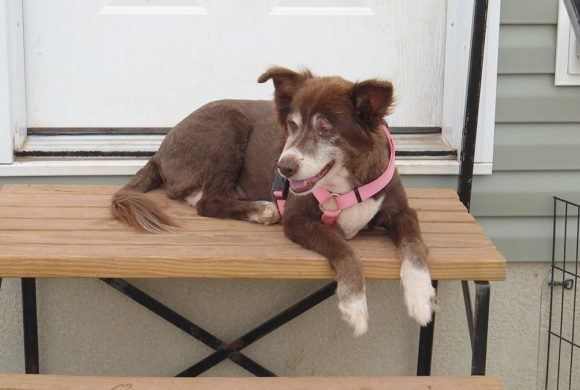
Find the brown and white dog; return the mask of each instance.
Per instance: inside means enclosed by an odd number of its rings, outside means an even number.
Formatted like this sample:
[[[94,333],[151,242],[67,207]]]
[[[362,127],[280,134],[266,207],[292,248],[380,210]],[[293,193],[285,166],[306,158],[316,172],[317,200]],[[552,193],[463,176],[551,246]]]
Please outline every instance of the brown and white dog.
[[[329,260],[336,274],[339,308],[343,317],[354,329],[355,336],[366,332],[368,319],[364,277],[359,257],[346,241],[365,228],[374,226],[384,228],[394,241],[402,264],[400,275],[408,313],[422,326],[430,322],[435,303],[435,296],[426,262],[428,251],[422,239],[415,210],[410,208],[399,176],[395,173],[389,184],[373,196],[342,211],[333,227],[322,224],[321,217],[322,211],[311,191],[320,186],[335,194],[343,194],[374,180],[386,170],[390,154],[387,140],[380,126],[393,101],[393,89],[390,81],[374,80],[353,83],[338,77],[317,77],[307,70],[298,72],[274,66],[259,77],[258,82],[262,83],[272,79],[275,87],[274,105],[268,101],[225,100],[210,103],[192,113],[170,131],[155,155],[112,200],[112,213],[116,218],[144,231],[155,232],[170,230],[175,225],[154,202],[142,195],[146,192],[163,185],[169,198],[186,200],[202,216],[245,220],[268,225],[278,222],[280,218],[276,204],[272,202],[271,189],[275,168],[290,180],[291,189],[286,202],[283,224],[286,237],[304,247],[319,253]]]

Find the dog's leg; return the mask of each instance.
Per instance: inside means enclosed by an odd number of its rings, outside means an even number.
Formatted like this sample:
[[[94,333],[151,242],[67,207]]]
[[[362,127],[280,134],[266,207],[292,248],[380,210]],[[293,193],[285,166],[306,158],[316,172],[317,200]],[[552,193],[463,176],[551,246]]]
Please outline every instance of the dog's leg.
[[[265,201],[244,201],[236,199],[234,194],[231,198],[219,196],[207,196],[203,192],[201,198],[195,201],[195,206],[199,215],[207,217],[220,218],[229,218],[248,221],[266,225],[270,225],[279,222],[280,216],[277,207],[273,202]],[[188,202],[194,199],[189,199]]]
[[[388,226],[396,245],[398,254],[402,262],[400,274],[403,289],[404,299],[409,315],[417,321],[421,326],[425,326],[431,321],[433,312],[435,308],[436,292],[432,285],[427,262],[428,250],[422,239],[415,210],[408,208],[391,217]]]
[[[354,328],[354,335],[359,336],[367,332],[368,324],[368,312],[366,299],[365,282],[360,261],[355,253],[345,240],[337,233],[318,221],[313,221],[301,216],[290,216],[284,220],[284,227],[287,237],[306,248],[315,251],[328,259],[335,272],[338,288],[337,286],[338,305],[344,320]]]

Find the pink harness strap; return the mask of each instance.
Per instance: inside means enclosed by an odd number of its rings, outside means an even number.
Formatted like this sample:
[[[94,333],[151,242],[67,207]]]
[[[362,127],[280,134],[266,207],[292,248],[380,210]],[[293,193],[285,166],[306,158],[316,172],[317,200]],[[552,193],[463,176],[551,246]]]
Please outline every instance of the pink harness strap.
[[[378,178],[373,181],[346,193],[341,195],[331,193],[325,188],[318,187],[313,190],[313,194],[319,203],[323,212],[322,217],[322,222],[328,226],[333,225],[338,219],[342,210],[364,201],[370,198],[379,192],[389,184],[393,177],[395,172],[395,146],[391,135],[386,124],[380,124],[387,138],[389,146],[390,154],[389,161],[386,169]],[[279,190],[274,190],[273,195],[276,200],[280,214],[283,216],[285,209],[285,201],[283,191]],[[322,207],[332,200],[334,199],[338,207],[336,210],[327,210]]]
[[[389,184],[395,172],[395,149],[392,137],[386,125],[382,124],[381,126],[387,138],[389,144],[390,156],[387,168],[377,179],[342,195],[337,195],[330,193],[327,189],[319,187],[314,189],[313,193],[320,205],[324,207],[333,197],[338,207],[336,210],[323,210],[322,221],[327,225],[331,225],[335,223],[340,214],[341,210],[348,208],[358,203],[361,203],[379,192]]]
[[[278,209],[280,215],[283,216],[285,211],[285,204],[286,200],[283,194],[283,190],[274,190],[273,193],[274,198],[276,201]]]

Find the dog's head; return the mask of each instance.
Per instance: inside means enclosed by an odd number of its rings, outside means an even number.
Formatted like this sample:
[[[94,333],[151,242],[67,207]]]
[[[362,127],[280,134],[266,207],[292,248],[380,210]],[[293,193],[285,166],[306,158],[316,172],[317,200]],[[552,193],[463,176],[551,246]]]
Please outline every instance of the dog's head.
[[[338,77],[316,77],[309,70],[295,71],[279,67],[272,67],[259,77],[258,82],[262,83],[272,79],[275,87],[274,98],[279,125],[287,132],[287,143],[277,165],[282,175],[289,179],[292,191],[297,194],[305,194],[344,171],[353,161],[371,150],[372,142],[381,131],[380,124],[393,102],[393,88],[390,82],[376,79],[353,83]]]

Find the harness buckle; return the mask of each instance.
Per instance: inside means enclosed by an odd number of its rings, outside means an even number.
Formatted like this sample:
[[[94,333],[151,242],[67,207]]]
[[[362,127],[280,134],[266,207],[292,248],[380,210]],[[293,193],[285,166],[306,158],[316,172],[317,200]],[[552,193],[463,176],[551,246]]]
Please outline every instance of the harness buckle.
[[[324,213],[336,213],[337,216],[340,215],[340,214],[342,210],[341,208],[338,208],[335,210],[328,210],[324,209],[324,205],[328,203],[332,199],[329,199],[326,203],[322,204],[319,204],[319,206],[320,210]],[[341,194],[331,193],[331,194],[334,198],[338,198],[342,195]],[[335,201],[337,205],[337,208],[338,206],[338,202]]]

